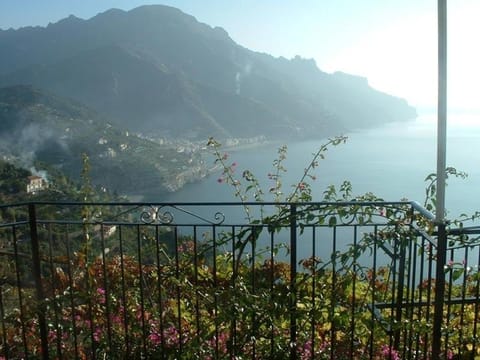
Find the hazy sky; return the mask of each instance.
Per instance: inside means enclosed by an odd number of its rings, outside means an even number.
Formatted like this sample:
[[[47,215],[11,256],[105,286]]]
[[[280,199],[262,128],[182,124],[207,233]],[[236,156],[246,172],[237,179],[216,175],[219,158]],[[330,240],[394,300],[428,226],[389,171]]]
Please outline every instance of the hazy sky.
[[[289,58],[297,55],[315,59],[320,69],[329,72],[339,70],[367,77],[371,85],[378,89],[405,98],[412,104],[418,106],[436,106],[437,66],[437,29],[436,14],[437,0],[163,0],[152,1],[130,0],[0,0],[0,28],[5,29],[33,25],[45,26],[50,22],[55,22],[71,14],[86,19],[113,7],[128,10],[143,4],[160,3],[176,7],[194,16],[199,20],[213,26],[222,26],[236,42],[251,49]],[[480,108],[478,85],[480,84],[480,51],[479,47],[480,23],[480,0],[450,0],[448,4],[449,18],[449,84],[449,107]]]

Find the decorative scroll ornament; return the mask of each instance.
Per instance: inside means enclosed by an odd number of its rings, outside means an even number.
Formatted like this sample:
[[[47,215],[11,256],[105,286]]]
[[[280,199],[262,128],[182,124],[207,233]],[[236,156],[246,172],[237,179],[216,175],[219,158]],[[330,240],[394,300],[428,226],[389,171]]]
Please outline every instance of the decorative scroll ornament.
[[[151,206],[144,208],[140,215],[140,219],[143,223],[148,224],[153,224],[166,225],[173,224],[175,218],[171,210],[163,210],[168,207],[180,213],[185,214],[197,219],[201,220],[207,224],[216,225],[221,225],[225,220],[225,215],[221,212],[215,212],[213,221],[192,212],[186,209],[177,206],[171,205],[157,206],[151,205]]]
[[[140,215],[140,219],[143,223],[148,224],[160,224],[167,225],[172,223],[174,219],[173,214],[169,211],[163,211],[163,206],[159,207],[155,206],[151,206],[148,208],[144,208]]]

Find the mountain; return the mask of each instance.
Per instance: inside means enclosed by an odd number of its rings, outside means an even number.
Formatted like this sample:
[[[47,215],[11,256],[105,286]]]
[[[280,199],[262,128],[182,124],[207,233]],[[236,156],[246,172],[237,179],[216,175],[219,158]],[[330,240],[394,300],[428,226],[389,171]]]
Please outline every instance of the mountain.
[[[204,139],[210,136],[219,138],[264,136],[277,139],[321,137],[391,121],[406,120],[416,117],[415,110],[403,100],[372,89],[366,79],[340,73],[328,74],[319,70],[314,61],[297,57],[289,60],[251,51],[235,43],[224,29],[211,27],[174,8],[160,5],[140,6],[128,12],[112,9],[87,20],[71,16],[47,27],[31,27],[12,30],[0,31],[0,86],[30,84],[81,102],[109,118],[123,128],[157,137],[180,137],[192,139]]]
[[[90,162],[90,175],[94,184],[98,187],[126,194],[138,194],[140,188],[143,195],[149,193],[153,196],[158,196],[182,186],[185,182],[196,180],[207,173],[199,149],[191,148],[187,151],[175,144],[163,145],[138,136],[127,131],[119,129],[94,111],[80,104],[31,87],[23,86],[0,88],[0,153],[5,159],[26,169],[32,169],[35,163],[44,163],[55,168],[73,179],[79,180],[82,167],[82,154],[88,154]]]

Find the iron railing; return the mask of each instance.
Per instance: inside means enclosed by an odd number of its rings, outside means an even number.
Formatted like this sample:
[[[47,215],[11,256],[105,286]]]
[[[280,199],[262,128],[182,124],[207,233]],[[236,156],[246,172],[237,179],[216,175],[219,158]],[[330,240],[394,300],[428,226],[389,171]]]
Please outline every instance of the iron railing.
[[[435,278],[437,263],[437,229],[430,214],[414,202],[357,202],[339,203],[184,203],[180,204],[108,203],[25,203],[0,207],[0,357],[8,359],[33,358],[69,359],[73,358],[237,359],[431,359],[436,350],[443,358],[472,357],[478,352],[479,276],[480,254],[474,238],[479,232],[476,228],[451,230],[442,279]],[[440,349],[432,349],[433,323],[442,324]],[[444,284],[444,297],[435,301],[438,285]]]

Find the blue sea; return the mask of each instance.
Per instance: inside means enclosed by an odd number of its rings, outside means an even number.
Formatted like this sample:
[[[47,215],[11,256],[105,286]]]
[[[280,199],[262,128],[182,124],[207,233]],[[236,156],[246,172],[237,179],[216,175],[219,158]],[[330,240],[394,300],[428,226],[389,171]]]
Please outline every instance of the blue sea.
[[[348,133],[347,143],[330,148],[314,173],[316,180],[311,182],[314,201],[321,201],[325,190],[329,184],[338,186],[345,180],[351,181],[355,195],[371,192],[387,201],[395,201],[403,199],[413,200],[423,203],[425,196],[425,177],[436,170],[437,145],[436,136],[436,114],[422,114],[416,119],[406,122],[389,123],[376,128]],[[448,115],[447,166],[452,166],[469,174],[466,179],[449,178],[446,191],[446,205],[450,220],[462,213],[470,213],[480,210],[480,114],[458,112]],[[268,145],[249,149],[229,152],[229,161],[237,163],[237,174],[240,179],[244,169],[250,169],[267,189],[272,186],[272,180],[268,180],[268,174],[274,171],[272,163],[277,156],[278,145]],[[218,182],[219,174],[214,174],[203,181],[187,185],[181,190],[164,199],[168,201],[188,202],[235,201],[233,190],[228,184]],[[299,181],[305,168],[325,139],[319,139],[288,144],[288,151],[285,166],[287,171],[283,176],[284,193],[290,192],[293,185]],[[266,194],[265,200],[274,200]]]

